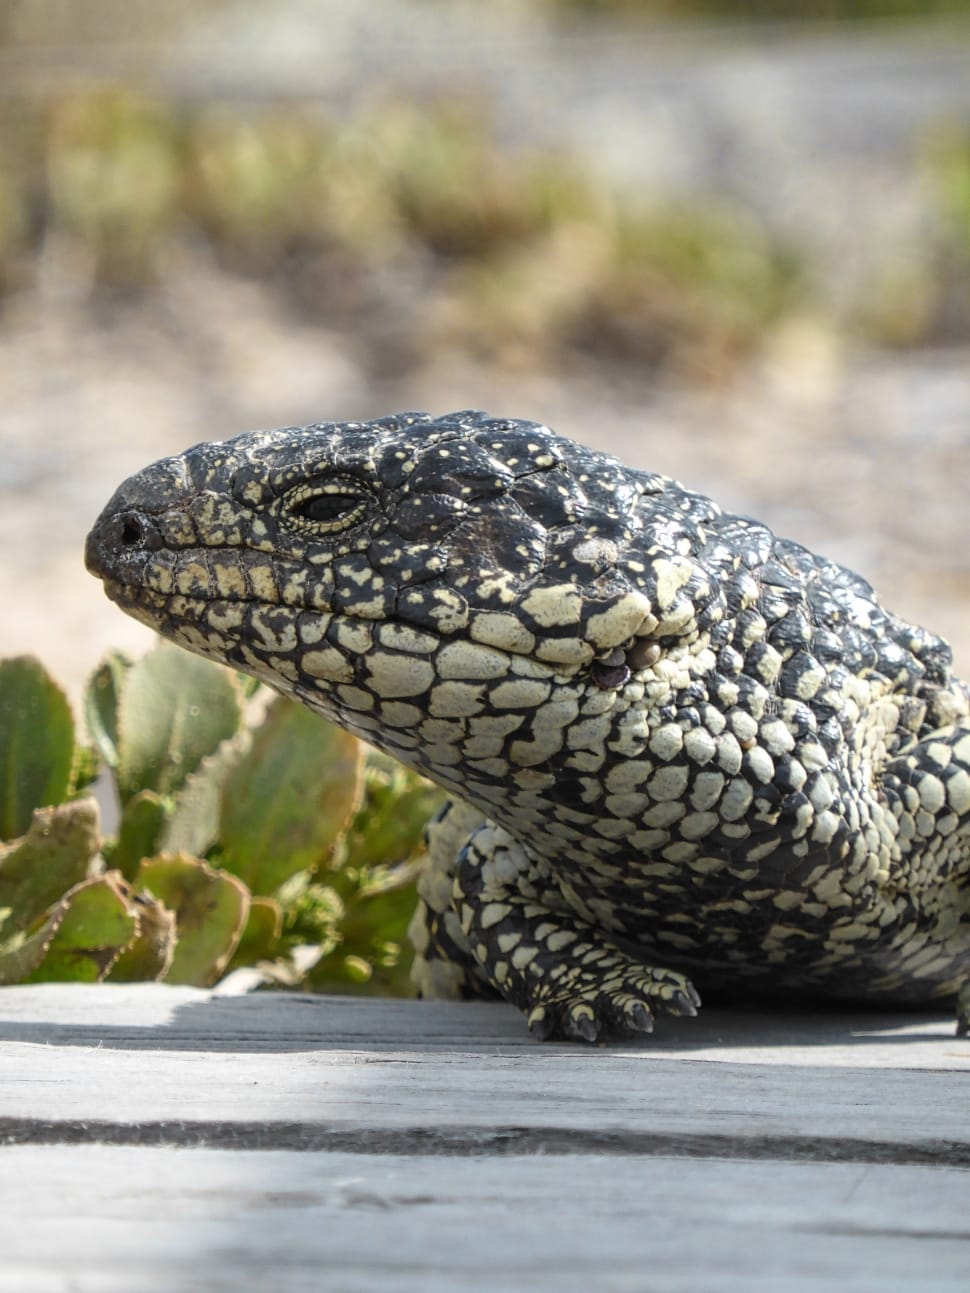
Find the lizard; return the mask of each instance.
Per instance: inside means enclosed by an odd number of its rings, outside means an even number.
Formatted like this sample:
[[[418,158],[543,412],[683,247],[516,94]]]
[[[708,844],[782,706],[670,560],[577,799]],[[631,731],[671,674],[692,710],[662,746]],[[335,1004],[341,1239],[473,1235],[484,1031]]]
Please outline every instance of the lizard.
[[[781,993],[787,1003],[825,999],[912,1006],[956,1000],[959,1034],[970,1027],[970,688],[954,676],[948,644],[886,611],[863,578],[666,477],[578,444],[537,423],[463,410],[437,418],[424,413],[251,432],[199,445],[147,467],[120,485],[87,537],[86,564],[120,608],[185,648],[249,673],[429,777],[451,796],[427,831],[428,860],[411,929],[417,990],[425,997],[499,996],[519,1006],[535,1036],[586,1041],[651,1032],[656,1015],[694,1016],[704,995]]]

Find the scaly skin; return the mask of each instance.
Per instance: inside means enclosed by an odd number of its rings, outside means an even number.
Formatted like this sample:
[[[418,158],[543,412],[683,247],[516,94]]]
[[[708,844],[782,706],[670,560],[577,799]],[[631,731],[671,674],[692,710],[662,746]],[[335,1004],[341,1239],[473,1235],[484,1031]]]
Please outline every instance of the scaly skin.
[[[88,538],[87,563],[122,608],[188,649],[247,671],[400,759],[452,792],[452,804],[429,828],[430,861],[413,926],[416,983],[425,995],[498,994],[518,1004],[538,1035],[583,1039],[650,1030],[655,1013],[694,1014],[704,990],[911,1004],[956,999],[964,1032],[970,1015],[970,703],[942,641],[883,610],[864,580],[673,482],[572,443],[535,424],[464,412],[434,420],[423,414],[255,433],[200,446],[144,469],[118,489]]]

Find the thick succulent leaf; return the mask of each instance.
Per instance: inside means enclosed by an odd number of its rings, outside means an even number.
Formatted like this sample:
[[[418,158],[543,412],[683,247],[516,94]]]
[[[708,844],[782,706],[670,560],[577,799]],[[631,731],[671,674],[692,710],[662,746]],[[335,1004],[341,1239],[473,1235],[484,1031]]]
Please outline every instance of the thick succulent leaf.
[[[174,794],[199,764],[238,729],[241,719],[241,698],[233,676],[228,670],[166,643],[161,643],[129,669],[122,688],[118,714],[118,787],[123,802],[141,790],[150,789],[162,795]]]
[[[88,731],[106,764],[113,769],[118,767],[118,714],[120,697],[125,677],[132,665],[130,658],[123,653],[116,651],[109,653],[89,679],[85,688],[83,699],[83,714]]]
[[[143,861],[136,878],[137,888],[146,889],[176,914],[177,942],[171,964],[165,976],[166,982],[207,986],[215,982],[228,965],[246,925],[250,903],[249,891],[238,878],[185,854],[163,855]]]
[[[84,882],[66,895],[62,901],[63,917],[57,922],[40,963],[24,979],[28,982],[70,981],[97,982],[104,978],[122,951],[129,946],[138,933],[139,919],[128,887],[118,872],[110,872],[100,877]]]
[[[112,982],[139,982],[163,979],[171,966],[177,939],[176,915],[162,903],[148,895],[134,894],[133,901],[139,920],[139,930],[135,939],[116,960],[107,977]]]
[[[269,708],[262,724],[255,731],[251,749],[229,773],[223,791],[220,828],[221,862],[244,879],[254,893],[270,894],[295,873],[314,868],[324,859],[356,811],[361,793],[362,746],[357,740],[294,702],[277,698]]]
[[[120,819],[118,838],[110,854],[110,864],[122,872],[127,879],[132,881],[143,858],[153,856],[158,850],[160,838],[170,812],[169,808],[165,801],[153,791],[146,790],[134,795],[125,805]]]
[[[218,838],[223,786],[231,769],[250,747],[250,733],[244,729],[231,739],[223,742],[215,752],[203,759],[196,771],[189,775],[179,791],[159,841],[159,851],[182,852],[195,856],[205,856]]]
[[[282,931],[282,912],[279,904],[275,899],[266,897],[254,897],[251,901],[247,924],[232,959],[230,970],[270,960],[280,953],[279,942]]]
[[[13,931],[26,929],[69,890],[90,876],[97,863],[100,841],[98,805],[92,798],[37,810],[25,835],[7,844],[0,844],[0,934],[7,939]]]
[[[66,915],[67,906],[62,902],[51,911],[45,920],[28,934],[18,933],[0,943],[0,987],[21,982],[41,963],[49,947],[57,928]]]
[[[14,839],[29,830],[33,809],[62,802],[70,792],[75,752],[74,721],[65,695],[34,657],[17,657],[0,661],[0,839]]]

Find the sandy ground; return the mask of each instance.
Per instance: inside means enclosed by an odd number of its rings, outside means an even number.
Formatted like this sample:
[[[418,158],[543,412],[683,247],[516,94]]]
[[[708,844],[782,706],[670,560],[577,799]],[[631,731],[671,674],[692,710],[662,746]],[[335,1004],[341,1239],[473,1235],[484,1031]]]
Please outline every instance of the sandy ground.
[[[293,320],[257,287],[199,267],[143,307],[101,316],[70,300],[26,298],[7,305],[0,332],[0,655],[34,652],[75,695],[108,646],[141,649],[151,638],[110,604],[82,567],[83,536],[117,483],[149,461],[197,442],[256,427],[378,415],[401,408],[449,409],[476,406],[547,422],[558,430],[642,466],[672,474],[736,510],[757,515],[780,531],[855,567],[873,582],[888,605],[951,639],[961,671],[970,674],[970,560],[966,540],[966,482],[970,475],[970,353],[840,356],[820,332],[794,327],[777,339],[768,358],[727,388],[701,390],[591,377],[500,373],[443,356],[403,382],[368,377],[348,341],[321,328]]]

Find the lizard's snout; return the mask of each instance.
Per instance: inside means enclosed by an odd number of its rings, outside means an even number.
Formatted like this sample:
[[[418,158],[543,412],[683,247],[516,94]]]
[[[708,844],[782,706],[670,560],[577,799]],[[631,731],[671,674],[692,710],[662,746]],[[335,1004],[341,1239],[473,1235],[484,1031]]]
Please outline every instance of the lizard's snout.
[[[85,546],[85,565],[90,573],[100,578],[117,576],[119,564],[134,555],[156,551],[164,545],[156,523],[146,512],[130,507],[116,508],[109,505],[103,512],[88,535]]]
[[[119,487],[104,508],[87,537],[85,548],[85,564],[89,572],[102,579],[124,579],[126,573],[144,557],[166,546],[161,519],[166,510],[181,503],[186,493],[187,475],[184,460],[170,457],[132,476]]]

